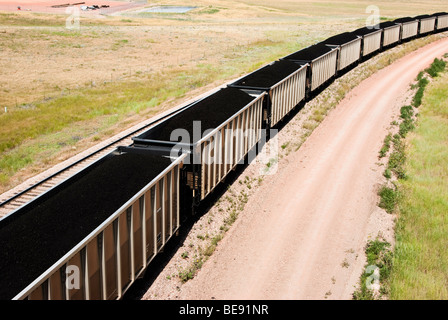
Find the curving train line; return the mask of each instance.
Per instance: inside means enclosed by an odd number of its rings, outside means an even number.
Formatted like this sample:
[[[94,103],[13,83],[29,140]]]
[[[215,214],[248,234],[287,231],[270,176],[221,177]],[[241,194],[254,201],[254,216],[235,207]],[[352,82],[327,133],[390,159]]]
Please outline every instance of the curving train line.
[[[133,131],[1,203],[0,207],[10,212],[0,219],[0,299],[65,300],[120,299],[126,291],[145,271],[150,263],[177,232],[185,220],[198,205],[203,202],[238,164],[245,163],[251,155],[256,154],[258,146],[269,130],[278,126],[292,110],[311,99],[337,77],[375,54],[409,40],[448,30],[448,13],[440,13],[403,18],[382,23],[372,28],[363,28],[340,34],[288,55],[236,80]]]

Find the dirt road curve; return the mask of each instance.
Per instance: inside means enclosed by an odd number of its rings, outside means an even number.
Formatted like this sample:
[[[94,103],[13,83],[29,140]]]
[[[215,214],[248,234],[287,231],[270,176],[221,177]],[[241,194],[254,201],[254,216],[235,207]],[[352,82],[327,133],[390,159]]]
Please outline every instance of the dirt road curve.
[[[384,169],[376,165],[379,150],[393,116],[397,114],[409,85],[419,72],[430,64],[435,57],[439,57],[448,51],[448,39],[443,39],[418,50],[379,72],[360,84],[333,110],[296,153],[289,155],[287,164],[270,182],[265,184],[250,199],[243,213],[196,277],[183,286],[179,299],[295,299],[350,299],[364,263],[361,257],[377,202],[376,190]]]

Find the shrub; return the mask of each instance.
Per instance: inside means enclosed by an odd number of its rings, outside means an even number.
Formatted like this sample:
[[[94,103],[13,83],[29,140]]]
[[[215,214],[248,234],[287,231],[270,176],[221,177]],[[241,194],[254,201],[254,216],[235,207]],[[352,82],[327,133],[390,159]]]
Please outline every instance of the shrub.
[[[417,91],[416,95],[414,96],[412,104],[413,104],[413,106],[417,108],[418,107],[422,104],[422,100],[424,91],[424,88],[422,87],[420,87]]]
[[[399,132],[400,136],[404,138],[408,132],[413,130],[415,127],[412,120],[405,119],[400,125],[399,128]]]
[[[380,290],[380,294],[388,293],[389,289],[389,276],[391,272],[393,259],[393,254],[390,249],[390,243],[376,239],[376,240],[368,242],[365,251],[367,258],[367,266],[376,266],[379,270]],[[353,294],[353,300],[373,300],[377,298],[373,291],[367,287],[368,277],[374,272],[367,273],[367,269],[362,275],[360,281],[360,286]]]
[[[385,157],[390,148],[390,143],[392,139],[392,135],[390,133],[385,137],[383,146],[380,151],[379,154],[379,158],[381,158]]]
[[[398,192],[391,188],[384,186],[383,186],[378,193],[380,197],[380,201],[379,206],[380,207],[384,209],[389,213],[392,213],[394,210],[398,196]]]
[[[425,70],[429,75],[433,78],[437,77],[440,72],[444,70],[446,66],[446,62],[437,58],[436,58],[429,68]]]
[[[410,119],[411,119],[414,112],[412,106],[411,106],[407,105],[409,106],[404,106],[400,109],[400,113],[401,113],[400,117],[405,120]]]

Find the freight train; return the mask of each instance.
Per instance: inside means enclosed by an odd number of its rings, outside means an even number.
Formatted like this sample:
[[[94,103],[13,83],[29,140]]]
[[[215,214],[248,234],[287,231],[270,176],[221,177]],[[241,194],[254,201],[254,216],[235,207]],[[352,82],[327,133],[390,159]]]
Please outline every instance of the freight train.
[[[373,28],[363,28],[337,35],[281,58],[225,86],[179,110],[134,138],[131,145],[118,147],[113,151],[0,220],[0,299],[57,300],[101,300],[120,299],[132,284],[144,273],[148,266],[175,234],[194,208],[203,202],[237,165],[246,161],[250,152],[254,152],[265,131],[279,126],[287,115],[328,86],[330,82],[359,63],[382,51],[414,38],[448,30],[448,13],[441,13],[404,18],[381,23]]]

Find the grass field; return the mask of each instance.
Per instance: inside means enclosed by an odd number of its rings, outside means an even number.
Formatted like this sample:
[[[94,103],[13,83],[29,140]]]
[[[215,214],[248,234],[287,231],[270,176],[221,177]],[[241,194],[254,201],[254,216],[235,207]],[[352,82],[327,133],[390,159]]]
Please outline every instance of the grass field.
[[[7,190],[29,177],[82,150],[112,135],[183,101],[289,53],[338,33],[364,26],[369,15],[366,11],[369,1],[263,1],[229,1],[206,0],[188,2],[197,8],[185,14],[141,14],[130,12],[117,16],[81,17],[80,30],[69,30],[65,28],[66,15],[0,12],[0,192]],[[380,1],[376,3],[383,19],[445,10],[441,1]],[[176,1],[151,1],[151,4],[181,4]]]
[[[399,217],[396,229],[396,243],[393,266],[390,284],[390,299],[427,299],[446,300],[448,296],[447,276],[448,272],[448,257],[446,253],[448,228],[448,109],[448,75],[446,71],[426,88],[422,104],[419,109],[420,114],[416,130],[410,134],[408,146],[406,150],[406,173],[407,179],[401,180],[399,185],[400,195],[398,202],[399,212]]]

